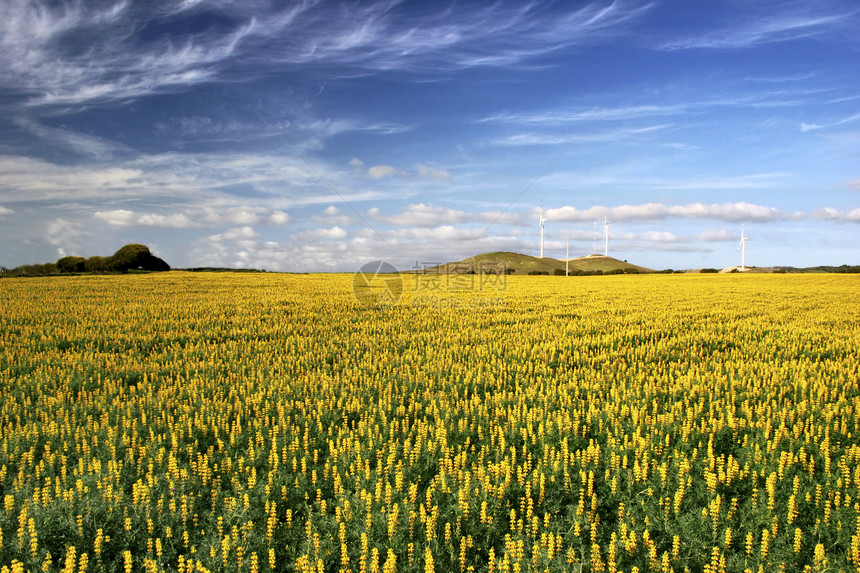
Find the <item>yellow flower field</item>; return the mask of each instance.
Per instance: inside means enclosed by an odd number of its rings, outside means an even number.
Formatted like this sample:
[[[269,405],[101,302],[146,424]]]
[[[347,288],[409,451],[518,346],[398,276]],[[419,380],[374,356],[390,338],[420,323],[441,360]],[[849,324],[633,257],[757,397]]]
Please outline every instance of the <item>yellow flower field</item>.
[[[581,277],[509,277],[488,283],[426,285],[405,274],[403,297],[393,305],[365,309],[354,298],[352,275],[202,274],[174,272],[148,275],[1,280],[0,285],[0,566],[3,571],[228,571],[480,572],[856,571],[860,566],[860,282],[852,275],[672,275]]]

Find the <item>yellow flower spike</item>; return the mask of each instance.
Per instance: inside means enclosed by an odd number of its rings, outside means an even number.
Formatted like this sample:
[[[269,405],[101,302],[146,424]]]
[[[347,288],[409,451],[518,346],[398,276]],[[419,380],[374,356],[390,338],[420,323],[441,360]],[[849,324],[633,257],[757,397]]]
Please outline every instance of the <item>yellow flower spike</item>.
[[[814,567],[816,571],[823,571],[826,569],[828,560],[825,554],[825,549],[823,544],[819,543],[814,547],[813,559]]]

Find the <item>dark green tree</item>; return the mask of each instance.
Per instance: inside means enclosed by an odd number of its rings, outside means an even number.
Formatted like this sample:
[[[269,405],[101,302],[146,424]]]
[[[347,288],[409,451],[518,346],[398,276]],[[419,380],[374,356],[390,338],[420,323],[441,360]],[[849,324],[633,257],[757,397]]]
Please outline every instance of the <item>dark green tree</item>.
[[[76,256],[65,256],[56,261],[56,267],[60,273],[71,273],[84,272],[86,260],[82,257]]]
[[[91,256],[86,260],[85,265],[85,272],[104,272],[108,270],[110,259],[109,257],[95,256]]]
[[[152,255],[148,247],[140,244],[130,244],[122,247],[110,258],[108,265],[109,270],[117,272],[125,273],[133,269],[139,269],[151,271],[165,271],[170,270],[170,266],[166,262],[159,258]]]

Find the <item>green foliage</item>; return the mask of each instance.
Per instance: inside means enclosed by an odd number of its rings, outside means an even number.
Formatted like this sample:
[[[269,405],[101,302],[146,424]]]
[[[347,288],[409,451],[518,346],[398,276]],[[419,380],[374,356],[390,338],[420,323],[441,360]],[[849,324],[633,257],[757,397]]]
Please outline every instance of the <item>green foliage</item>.
[[[485,312],[416,311],[407,305],[356,315],[345,277],[299,277],[277,274],[203,276],[188,274],[143,277],[95,277],[8,282],[0,292],[0,326],[7,352],[0,354],[0,377],[5,409],[0,425],[0,569],[122,573],[125,550],[133,557],[132,571],[183,571],[180,558],[201,561],[195,571],[249,572],[252,553],[258,557],[258,570],[284,572],[317,570],[297,565],[307,557],[327,571],[338,571],[345,553],[351,571],[381,571],[390,550],[401,573],[425,573],[425,552],[431,552],[437,573],[452,571],[669,571],[854,571],[857,564],[858,435],[857,314],[851,277],[756,276],[611,278],[579,282],[573,297],[568,280],[512,277],[506,292],[508,307]],[[736,291],[729,301],[715,285],[729,282]],[[359,565],[377,549],[379,563]]]
[[[93,256],[85,260],[85,272],[89,272],[93,273],[98,272],[105,272],[109,270],[109,257]]]
[[[126,273],[130,270],[135,269],[141,269],[151,271],[165,271],[170,269],[169,265],[161,259],[152,255],[148,247],[140,244],[130,244],[122,247],[111,257],[108,265],[109,269],[118,272]]]
[[[56,266],[60,273],[73,273],[84,272],[86,260],[82,257],[76,256],[67,256],[61,258],[56,262]]]
[[[0,276],[9,277],[21,277],[44,276],[61,274],[114,272],[123,273],[139,270],[153,272],[168,271],[171,267],[163,260],[153,255],[147,246],[139,244],[128,244],[109,257],[93,256],[87,259],[79,256],[68,256],[60,258],[56,263],[51,263],[28,265],[23,265],[13,269],[3,269]]]
[[[58,274],[58,269],[55,263],[45,263],[43,264],[35,264],[23,265],[6,271],[3,276],[18,277],[24,277],[47,276]]]

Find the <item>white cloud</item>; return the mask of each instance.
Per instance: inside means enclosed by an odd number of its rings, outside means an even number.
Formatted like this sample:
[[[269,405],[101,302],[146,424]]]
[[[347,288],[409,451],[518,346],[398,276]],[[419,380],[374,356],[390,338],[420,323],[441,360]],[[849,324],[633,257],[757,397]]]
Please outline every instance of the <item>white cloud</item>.
[[[120,152],[129,152],[128,147],[102,138],[65,128],[48,127],[27,119],[19,118],[14,120],[16,124],[50,144],[61,146],[84,156],[99,160],[109,159]]]
[[[129,226],[152,227],[171,228],[185,228],[197,226],[187,214],[181,213],[167,215],[152,213],[136,213],[129,210],[117,209],[119,210],[101,211],[94,212],[94,217],[107,223],[112,226],[126,227]]]
[[[388,236],[402,239],[404,238],[422,240],[473,240],[481,237],[481,229],[469,229],[459,228],[449,225],[443,225],[432,228],[411,228],[395,230],[385,234]]]
[[[790,218],[798,218],[797,214],[789,215],[776,208],[740,202],[736,203],[710,204],[697,202],[683,205],[668,205],[661,203],[649,203],[638,205],[625,205],[614,207],[596,206],[584,209],[568,206],[545,210],[545,217],[551,221],[594,221],[606,217],[612,220],[655,220],[671,218],[712,219],[734,222],[751,221],[772,221]]]
[[[254,239],[260,235],[251,226],[243,226],[226,230],[222,233],[210,235],[207,241],[214,242],[230,241],[239,242]]]
[[[372,208],[368,210],[368,215],[375,221],[401,226],[420,227],[432,227],[446,223],[465,222],[469,216],[466,212],[427,204],[420,203],[407,206],[399,215],[383,215],[378,208]]]
[[[860,222],[860,208],[855,209],[848,211],[843,211],[828,207],[820,208],[813,212],[813,218],[821,220],[829,220],[841,222]]]
[[[696,237],[697,240],[707,242],[734,241],[739,240],[739,233],[723,229],[718,230],[706,230],[699,233]]]
[[[419,177],[426,178],[450,184],[452,182],[452,178],[449,172],[445,170],[434,168],[423,164],[418,166],[418,173]]]
[[[319,228],[307,231],[299,235],[303,238],[311,238],[331,240],[336,240],[345,239],[348,235],[344,229],[338,226],[336,226],[329,228]]]
[[[356,220],[352,217],[342,214],[339,208],[333,205],[330,205],[324,209],[321,214],[315,214],[311,216],[311,221],[317,224],[343,226],[348,226],[354,224]]]
[[[645,135],[671,127],[671,124],[665,124],[634,128],[626,128],[601,131],[591,130],[587,133],[563,133],[559,134],[551,133],[537,133],[533,132],[509,135],[493,139],[491,143],[502,146],[537,145],[554,145],[569,144],[573,142],[614,142]]]
[[[377,165],[379,166],[374,166],[368,169],[366,174],[368,178],[379,180],[377,179],[381,179],[391,177],[397,174],[397,169],[391,166],[385,165]]]
[[[677,235],[671,232],[665,231],[650,231],[640,234],[638,238],[645,241],[666,243],[677,242],[679,239]],[[611,230],[610,232],[610,238],[612,235]]]
[[[148,213],[142,213],[124,209],[98,211],[94,213],[94,217],[107,223],[112,226],[122,227],[137,226],[142,227],[185,228],[198,227],[204,224],[212,226],[227,225],[284,225],[291,220],[289,215],[282,211],[272,211],[263,207],[238,206],[220,208],[208,207],[187,209],[183,212],[170,214]]]
[[[13,0],[5,4],[4,16],[0,22],[0,70],[5,88],[37,105],[53,104],[84,105],[101,101],[122,100],[180,89],[231,74],[231,79],[242,78],[244,69],[307,67],[312,66],[337,69],[348,75],[369,71],[461,69],[473,66],[510,65],[566,46],[604,42],[617,37],[649,7],[594,3],[572,10],[550,10],[536,3],[517,6],[460,7],[455,11],[444,9],[428,12],[418,28],[411,17],[386,2],[366,2],[344,11],[339,6],[313,2],[281,4],[221,2],[205,3],[217,24],[175,36],[161,30],[172,28],[166,24],[203,4],[192,0],[181,3],[190,7],[130,6],[129,2],[97,3],[53,3],[40,0]],[[145,29],[150,33],[144,35],[131,32]]]
[[[80,252],[81,248],[81,240],[90,235],[86,228],[80,223],[62,218],[55,218],[47,223],[45,237],[49,243],[71,253]]]
[[[291,218],[288,214],[282,211],[275,211],[270,214],[268,218],[270,223],[274,225],[283,225],[290,222]]]
[[[1,205],[0,206],[0,216],[8,215],[13,213],[14,211]]]
[[[295,157],[274,155],[216,154],[189,154],[165,153],[156,155],[144,155],[132,160],[114,162],[109,166],[83,163],[59,164],[27,157],[0,155],[0,200],[5,203],[21,201],[96,200],[132,198],[136,199],[157,198],[172,200],[193,196],[203,205],[218,203],[214,198],[230,198],[236,203],[234,188],[242,191],[238,196],[247,191],[261,197],[283,197],[286,191],[292,191],[297,200],[307,200],[300,194],[310,186],[319,184],[319,177]],[[330,181],[337,181],[337,174],[332,173],[322,164],[315,168]],[[314,195],[313,202],[327,202],[326,198],[320,201]]]
[[[801,123],[801,130],[803,132],[814,131],[837,126],[856,121],[860,118],[860,113],[824,124],[813,124]]]
[[[696,49],[724,49],[747,48],[764,44],[788,41],[817,36],[825,31],[842,25],[849,15],[845,14],[835,14],[822,16],[805,14],[801,12],[793,13],[781,13],[775,11],[767,14],[744,14],[737,25],[728,27],[717,31],[701,33],[664,43],[660,48],[667,50]]]

